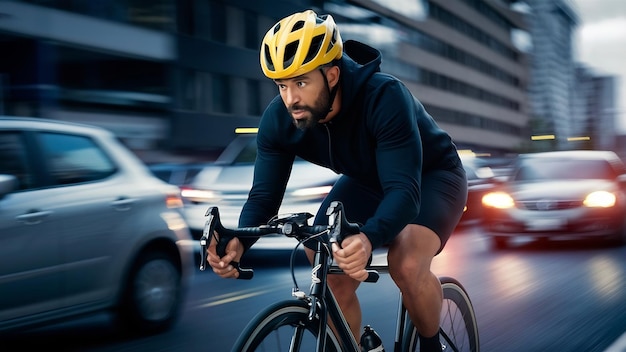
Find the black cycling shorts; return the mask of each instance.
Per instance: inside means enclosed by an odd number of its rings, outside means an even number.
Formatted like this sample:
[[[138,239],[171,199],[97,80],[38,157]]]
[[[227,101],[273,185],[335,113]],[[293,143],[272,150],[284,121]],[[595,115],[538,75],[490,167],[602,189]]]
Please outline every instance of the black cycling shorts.
[[[422,175],[420,211],[411,223],[425,226],[434,231],[441,240],[440,252],[454,230],[462,214],[466,203],[467,193],[467,182],[465,172],[462,166],[449,170],[436,170],[427,172]],[[382,190],[364,184],[353,178],[342,175],[332,189],[321,205],[315,218],[315,224],[328,224],[328,219],[325,213],[331,201],[341,201],[344,205],[345,214],[348,221],[364,224],[369,218],[373,216],[383,196]],[[310,248],[314,248],[314,244],[309,241],[306,245]]]

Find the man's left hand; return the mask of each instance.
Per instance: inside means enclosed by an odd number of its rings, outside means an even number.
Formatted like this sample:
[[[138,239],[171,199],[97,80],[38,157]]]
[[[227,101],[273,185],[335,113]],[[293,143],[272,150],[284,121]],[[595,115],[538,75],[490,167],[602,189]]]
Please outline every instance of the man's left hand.
[[[342,248],[339,247],[337,243],[333,243],[332,247],[333,249],[334,258],[340,268],[349,276],[358,281],[363,281],[367,279],[368,274],[365,268],[372,253],[372,246],[369,240],[364,233],[359,233],[359,234],[346,237],[341,244]]]

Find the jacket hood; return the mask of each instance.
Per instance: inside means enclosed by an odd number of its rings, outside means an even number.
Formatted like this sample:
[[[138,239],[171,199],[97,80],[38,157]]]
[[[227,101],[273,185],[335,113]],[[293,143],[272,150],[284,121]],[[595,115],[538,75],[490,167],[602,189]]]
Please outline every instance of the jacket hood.
[[[380,71],[380,66],[382,59],[381,53],[376,49],[365,44],[353,40],[349,40],[344,43],[344,54],[340,60],[340,78],[342,93],[342,106],[352,106],[352,103],[358,93],[373,74]]]

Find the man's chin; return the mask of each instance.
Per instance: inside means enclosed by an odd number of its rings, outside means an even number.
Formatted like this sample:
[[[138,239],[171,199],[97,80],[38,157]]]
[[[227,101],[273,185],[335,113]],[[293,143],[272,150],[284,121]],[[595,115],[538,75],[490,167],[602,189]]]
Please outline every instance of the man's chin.
[[[293,122],[294,126],[299,129],[304,131],[305,130],[309,129],[311,127],[307,120],[305,119],[298,120],[294,119]]]

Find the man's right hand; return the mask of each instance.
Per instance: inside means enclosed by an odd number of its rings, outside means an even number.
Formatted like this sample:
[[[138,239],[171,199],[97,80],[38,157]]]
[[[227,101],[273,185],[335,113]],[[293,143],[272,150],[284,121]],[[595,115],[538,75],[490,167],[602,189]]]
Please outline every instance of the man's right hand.
[[[234,238],[229,241],[226,247],[226,254],[220,258],[216,251],[217,242],[215,239],[220,237],[216,232],[215,234],[214,240],[210,241],[210,244],[207,249],[207,262],[213,269],[216,274],[223,278],[238,278],[239,272],[230,263],[234,261],[239,262],[244,252],[244,247],[238,238]]]

